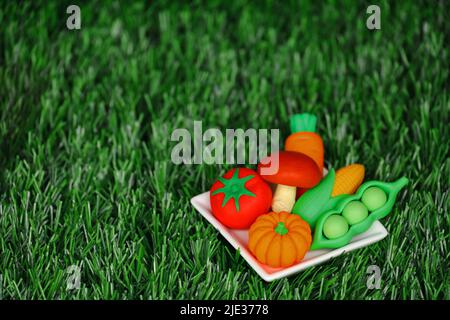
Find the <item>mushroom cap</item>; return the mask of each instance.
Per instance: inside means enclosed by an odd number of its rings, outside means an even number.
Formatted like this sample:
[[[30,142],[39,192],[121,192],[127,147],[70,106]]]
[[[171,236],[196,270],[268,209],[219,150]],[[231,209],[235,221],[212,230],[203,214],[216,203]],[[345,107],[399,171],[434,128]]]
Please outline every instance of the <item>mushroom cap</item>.
[[[311,188],[321,181],[322,174],[315,161],[306,155],[298,152],[284,151],[279,151],[261,160],[258,166],[258,172],[264,180],[271,183],[306,188]],[[277,155],[278,155],[279,167],[277,173],[269,175],[261,173],[261,168],[269,168]]]

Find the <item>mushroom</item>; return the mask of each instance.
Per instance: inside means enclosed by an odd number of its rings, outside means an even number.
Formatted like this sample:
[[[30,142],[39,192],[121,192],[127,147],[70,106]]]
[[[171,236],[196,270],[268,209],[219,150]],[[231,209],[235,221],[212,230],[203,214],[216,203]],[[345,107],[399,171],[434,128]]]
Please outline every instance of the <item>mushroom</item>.
[[[296,187],[307,188],[313,188],[321,179],[322,175],[316,163],[311,158],[304,154],[296,152],[286,151],[280,151],[271,155],[266,158],[261,160],[258,166],[258,172],[262,177],[266,181],[277,185],[272,201],[272,210],[275,212],[285,211],[290,213],[296,201]],[[278,163],[278,170],[275,172],[266,172],[274,164]]]

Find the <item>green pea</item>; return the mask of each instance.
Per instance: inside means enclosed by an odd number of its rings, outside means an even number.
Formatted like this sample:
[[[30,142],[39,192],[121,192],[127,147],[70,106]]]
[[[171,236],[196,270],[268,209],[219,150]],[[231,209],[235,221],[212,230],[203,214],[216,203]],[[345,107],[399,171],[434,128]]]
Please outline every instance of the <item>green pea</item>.
[[[364,204],[369,210],[370,211],[374,211],[380,208],[387,202],[387,198],[386,194],[381,188],[375,187],[371,187],[367,189],[366,189],[363,194],[361,198],[361,200]]]
[[[333,239],[338,238],[342,236],[348,231],[349,227],[349,226],[346,220],[342,216],[338,215],[330,215],[332,216],[328,217],[324,224],[323,228],[323,232],[325,236],[329,239]]]
[[[350,225],[353,225],[358,223],[364,220],[368,215],[368,210],[367,208],[362,202],[358,201],[352,201],[346,205],[342,213],[342,215],[347,221]]]

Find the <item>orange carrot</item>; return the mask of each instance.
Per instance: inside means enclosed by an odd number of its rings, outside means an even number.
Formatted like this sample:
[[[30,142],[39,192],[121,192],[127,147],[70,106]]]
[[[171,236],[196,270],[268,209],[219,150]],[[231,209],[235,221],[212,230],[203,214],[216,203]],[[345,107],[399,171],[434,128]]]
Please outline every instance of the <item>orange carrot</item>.
[[[324,150],[322,138],[315,132],[317,118],[311,114],[306,113],[302,114],[296,114],[290,117],[292,134],[285,140],[285,150],[302,153],[312,158],[322,173],[324,162]]]
[[[358,188],[364,180],[365,170],[364,166],[360,164],[351,164],[336,171],[335,180],[332,192],[333,197],[338,195],[345,194],[353,194]]]

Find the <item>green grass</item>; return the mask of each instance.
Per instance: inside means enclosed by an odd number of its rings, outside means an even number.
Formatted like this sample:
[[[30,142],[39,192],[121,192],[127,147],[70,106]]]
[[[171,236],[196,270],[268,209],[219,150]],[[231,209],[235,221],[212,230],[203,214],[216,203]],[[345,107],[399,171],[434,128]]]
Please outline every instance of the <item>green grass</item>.
[[[365,28],[367,1],[273,1],[253,3],[218,1],[188,5],[156,1],[149,5],[142,1],[125,2],[109,1],[81,2],[82,30],[66,31],[65,1],[33,1],[1,3],[0,11],[0,256],[1,292],[4,299],[237,299],[449,299],[449,192],[450,162],[449,157],[450,9],[446,1],[379,1],[382,15],[382,30],[374,32]],[[190,206],[189,198],[204,191],[230,166],[210,165],[176,166],[170,162],[170,134],[174,128],[192,128],[193,120],[203,120],[203,128],[280,128],[285,138],[289,131],[289,114],[310,111],[318,116],[318,130],[325,141],[327,166],[336,168],[355,161],[365,164],[367,178],[391,181],[405,174],[411,180],[391,214],[382,221],[391,234],[384,240],[282,280],[266,284],[225,240]],[[81,268],[81,289],[66,291],[67,268],[73,264]],[[368,290],[366,270],[371,265],[382,268],[381,290]]]

